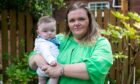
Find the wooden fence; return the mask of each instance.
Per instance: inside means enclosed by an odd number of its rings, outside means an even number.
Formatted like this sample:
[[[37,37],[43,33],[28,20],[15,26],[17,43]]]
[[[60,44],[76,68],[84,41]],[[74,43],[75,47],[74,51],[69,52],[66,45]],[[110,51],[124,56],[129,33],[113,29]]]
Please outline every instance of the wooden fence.
[[[5,73],[3,72],[2,71],[5,70],[6,66],[11,63],[12,63],[13,59],[14,61],[15,56],[19,56],[19,53],[24,51],[29,51],[33,49],[33,30],[32,32],[33,28],[33,22],[32,17],[29,13],[17,12],[13,10],[5,10],[0,13],[0,59],[1,57],[0,62],[1,66],[0,68],[3,69],[1,72],[1,73]],[[24,44],[21,44],[22,43]]]
[[[11,63],[14,58],[14,56],[20,56],[18,55],[20,52],[21,48],[24,48],[25,51],[29,51],[33,49],[33,41],[35,36],[34,33],[35,32],[33,26],[33,21],[31,15],[28,13],[18,12],[11,10],[7,11],[2,11],[0,14],[0,60],[1,58],[0,63],[1,63],[3,68],[1,69],[5,69],[6,66],[10,63]],[[117,84],[127,84],[126,81],[128,79],[129,71],[129,59],[125,59],[124,62],[125,63],[120,63],[120,61],[114,61],[113,67],[112,67],[108,76],[109,77],[112,79],[117,81]],[[110,23],[115,25],[119,25],[121,23],[110,13],[112,12],[108,9],[104,10],[105,11],[98,10],[96,16],[97,14],[96,19],[97,21],[102,28],[107,28],[107,24]],[[60,21],[59,23],[58,21],[58,25],[57,32],[59,33],[64,31],[65,24],[64,21]],[[113,44],[112,45],[113,52],[115,49],[116,48],[120,48],[118,49],[123,50],[124,48],[124,44],[126,41],[124,43],[123,39],[122,42],[118,45],[117,46]],[[128,47],[129,51],[125,53],[130,57],[132,56],[131,51]],[[6,56],[6,54],[10,54],[8,58],[9,61],[5,61],[4,56]],[[24,47],[21,47],[20,42],[22,40],[23,40],[25,44]],[[137,59],[137,67],[139,66],[140,62],[138,62],[140,59],[140,55]],[[123,72],[121,74],[124,74],[123,78],[120,77],[120,74],[121,70],[123,70]],[[94,16],[96,12],[94,10],[93,12]],[[119,66],[124,66],[123,68]],[[126,45],[125,47],[127,47]],[[121,80],[123,81],[120,81]]]

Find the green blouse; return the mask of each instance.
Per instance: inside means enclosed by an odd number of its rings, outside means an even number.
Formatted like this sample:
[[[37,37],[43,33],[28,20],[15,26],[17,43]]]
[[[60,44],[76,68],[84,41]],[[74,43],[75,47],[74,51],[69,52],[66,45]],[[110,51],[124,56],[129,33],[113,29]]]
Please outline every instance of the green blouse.
[[[109,42],[106,38],[102,37],[99,37],[96,42],[96,43],[91,46],[87,46],[79,44],[76,42],[74,40],[72,36],[68,37],[64,37],[63,35],[59,35],[57,36],[60,41],[60,45],[59,50],[60,48],[60,53],[57,60],[61,64],[73,64],[83,62],[86,64],[86,68],[89,76],[89,80],[83,80],[75,78],[68,77],[64,76],[61,76],[59,80],[59,84],[104,84],[106,76],[108,73],[110,68],[113,63],[112,52],[111,47]]]

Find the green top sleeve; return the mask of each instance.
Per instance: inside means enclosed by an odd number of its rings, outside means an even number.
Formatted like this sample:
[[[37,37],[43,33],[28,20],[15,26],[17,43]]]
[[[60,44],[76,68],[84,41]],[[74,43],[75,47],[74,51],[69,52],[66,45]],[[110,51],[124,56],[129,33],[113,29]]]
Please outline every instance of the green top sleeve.
[[[28,58],[28,62],[29,60],[32,56],[36,55],[37,52],[35,51],[31,51],[29,54]],[[29,67],[29,69],[30,73],[35,74],[36,74],[36,70],[34,70]]]
[[[37,52],[32,50],[29,54],[28,59],[29,62],[29,59],[33,56],[37,54]]]
[[[113,63],[112,52],[110,44],[107,39],[103,38],[99,38],[96,43],[91,57],[90,58],[84,59],[84,63],[85,62],[88,73],[90,80],[92,80],[92,82],[96,83],[97,79],[98,81],[100,80],[104,80],[106,76],[106,73],[107,75],[110,68]],[[102,84],[104,83],[104,81],[100,81],[101,83]]]

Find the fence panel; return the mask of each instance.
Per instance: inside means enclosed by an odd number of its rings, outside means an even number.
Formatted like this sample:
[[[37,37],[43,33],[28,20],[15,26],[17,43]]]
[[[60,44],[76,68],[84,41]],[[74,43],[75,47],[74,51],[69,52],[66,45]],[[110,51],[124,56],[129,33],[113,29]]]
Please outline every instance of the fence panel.
[[[4,74],[6,67],[10,64],[12,64],[12,61],[18,56],[19,58],[23,56],[20,56],[20,53],[25,51],[28,52],[32,50],[33,50],[33,31],[32,33],[33,23],[32,16],[28,13],[18,12],[14,10],[3,10],[1,14],[1,18],[0,22],[1,22],[0,28],[1,28],[0,32],[1,37],[0,38],[1,38],[1,42],[0,42],[2,46],[0,46],[0,48],[2,52],[1,56],[0,56],[2,59],[2,73],[4,76],[4,80],[6,80],[5,73]],[[24,44],[21,44],[22,43]]]

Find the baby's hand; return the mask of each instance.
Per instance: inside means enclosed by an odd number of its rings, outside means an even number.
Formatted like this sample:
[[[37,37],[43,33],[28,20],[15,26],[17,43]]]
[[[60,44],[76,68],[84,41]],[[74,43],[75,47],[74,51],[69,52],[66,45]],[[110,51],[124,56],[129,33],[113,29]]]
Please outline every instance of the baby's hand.
[[[57,62],[55,61],[53,61],[49,64],[52,66],[56,66],[57,64]]]

